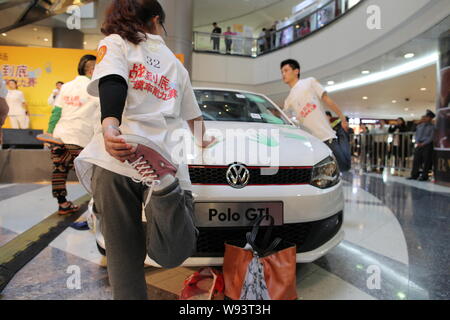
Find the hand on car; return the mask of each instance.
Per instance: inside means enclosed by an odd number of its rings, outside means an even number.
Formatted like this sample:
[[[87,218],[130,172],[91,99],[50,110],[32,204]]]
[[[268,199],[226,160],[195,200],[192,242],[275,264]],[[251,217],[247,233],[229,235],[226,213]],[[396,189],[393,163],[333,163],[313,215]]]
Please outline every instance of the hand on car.
[[[205,149],[211,146],[216,142],[217,142],[217,138],[213,136],[212,137],[206,138],[204,136],[202,143],[197,145],[201,148],[204,149]]]

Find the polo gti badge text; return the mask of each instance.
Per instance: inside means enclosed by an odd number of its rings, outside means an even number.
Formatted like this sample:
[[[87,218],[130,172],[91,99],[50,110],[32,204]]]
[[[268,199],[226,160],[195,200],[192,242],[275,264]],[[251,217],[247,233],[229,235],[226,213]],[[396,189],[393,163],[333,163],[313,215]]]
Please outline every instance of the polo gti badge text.
[[[228,182],[231,187],[239,189],[244,187],[248,184],[250,176],[249,170],[245,167],[245,165],[238,163],[234,164],[231,164],[226,173],[226,178]]]

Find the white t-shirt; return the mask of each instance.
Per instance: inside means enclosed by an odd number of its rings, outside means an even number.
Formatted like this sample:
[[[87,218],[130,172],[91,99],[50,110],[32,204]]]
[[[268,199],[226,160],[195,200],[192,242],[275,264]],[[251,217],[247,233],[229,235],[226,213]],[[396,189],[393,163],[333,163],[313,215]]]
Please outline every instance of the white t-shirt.
[[[99,99],[89,95],[87,92],[87,87],[90,82],[89,78],[85,76],[77,76],[74,80],[63,85],[60,93],[55,102],[55,106],[62,108],[61,117],[54,129],[53,136],[60,139],[66,144],[73,144],[84,148],[94,136],[95,127],[100,125],[100,106]]]
[[[128,82],[128,94],[120,128],[123,134],[132,134],[144,137],[155,143],[169,155],[184,143],[182,135],[176,137],[172,134],[179,129],[183,130],[186,121],[202,116],[192,88],[188,73],[186,69],[165,44],[160,36],[147,34],[147,40],[135,45],[123,39],[117,33],[107,37],[99,43],[97,62],[92,81],[88,87],[88,92],[92,95],[98,96],[98,87],[99,79],[108,75],[115,74],[122,76]],[[92,191],[90,187],[93,164],[108,170],[124,176],[138,178],[137,171],[106,153],[102,132],[98,132],[76,159],[75,164],[78,177],[88,191]],[[179,163],[172,158],[175,163],[179,165],[177,175],[182,189],[187,190],[192,189],[186,162]]]
[[[3,79],[1,73],[0,75],[0,98],[6,98],[8,91],[6,87],[6,85]]]
[[[8,90],[8,92],[6,98],[7,103],[9,107],[9,114],[7,115],[14,116],[21,116],[26,115],[26,110],[24,109],[23,104],[26,101],[22,92],[18,90]]]
[[[284,110],[290,116],[295,116],[300,123],[302,125],[310,131],[312,135],[323,141],[336,138],[336,132],[332,129],[321,102],[325,90],[316,79],[311,77],[306,79],[300,80],[297,83],[291,90],[289,95],[285,101]]]
[[[54,106],[60,92],[60,90],[58,89],[54,89],[48,99],[48,103],[50,106]]]

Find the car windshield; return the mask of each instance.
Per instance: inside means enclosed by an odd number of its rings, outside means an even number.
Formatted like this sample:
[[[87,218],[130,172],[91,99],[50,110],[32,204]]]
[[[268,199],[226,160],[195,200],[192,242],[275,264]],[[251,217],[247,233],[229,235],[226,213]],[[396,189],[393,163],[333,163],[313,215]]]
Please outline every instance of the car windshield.
[[[275,106],[263,96],[249,93],[241,93],[233,91],[194,89],[194,91],[205,121],[227,121],[250,122],[278,124],[290,124]]]

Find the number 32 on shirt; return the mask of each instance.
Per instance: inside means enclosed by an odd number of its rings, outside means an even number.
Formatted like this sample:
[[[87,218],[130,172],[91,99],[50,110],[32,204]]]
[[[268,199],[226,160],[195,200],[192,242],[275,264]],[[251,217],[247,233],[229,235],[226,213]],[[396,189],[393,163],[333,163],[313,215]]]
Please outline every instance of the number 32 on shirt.
[[[147,56],[146,58],[146,62],[152,67],[159,69],[160,69],[161,65],[160,67],[160,60],[151,58],[152,57]]]

